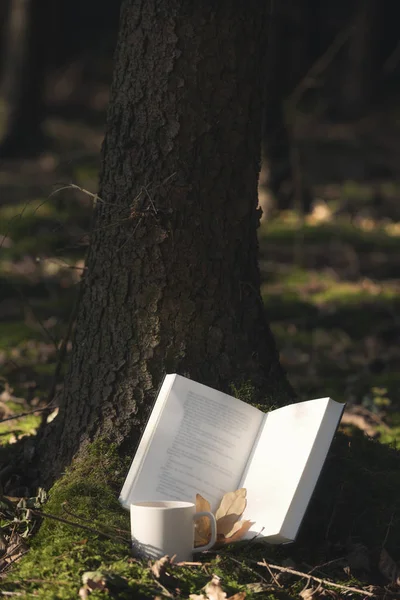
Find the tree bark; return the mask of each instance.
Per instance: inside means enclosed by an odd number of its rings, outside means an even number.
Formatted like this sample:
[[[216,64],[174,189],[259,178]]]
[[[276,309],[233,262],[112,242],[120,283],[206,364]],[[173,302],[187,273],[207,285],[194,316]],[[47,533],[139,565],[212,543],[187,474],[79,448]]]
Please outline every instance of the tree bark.
[[[283,404],[294,398],[280,365],[276,348],[267,323],[260,294],[256,230],[258,226],[257,189],[260,155],[263,59],[266,33],[264,2],[233,0],[161,0],[126,0],[123,4],[103,156],[101,180],[78,315],[72,357],[59,416],[45,433],[42,448],[53,447],[47,466],[55,475],[67,464],[82,445],[100,435],[107,435],[131,456],[164,374],[174,371],[221,390],[233,392],[231,386],[252,383],[255,401]]]

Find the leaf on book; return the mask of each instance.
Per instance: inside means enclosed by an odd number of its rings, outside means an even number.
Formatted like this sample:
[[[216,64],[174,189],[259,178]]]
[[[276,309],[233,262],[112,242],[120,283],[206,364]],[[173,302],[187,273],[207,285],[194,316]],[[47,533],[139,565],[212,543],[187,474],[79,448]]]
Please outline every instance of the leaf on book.
[[[241,539],[248,531],[254,523],[249,520],[240,521],[236,522],[234,526],[230,532],[225,537],[225,542],[230,544]]]
[[[215,515],[217,521],[223,517],[227,515],[238,515],[237,521],[243,513],[245,509],[246,505],[246,488],[241,488],[233,492],[229,492],[224,495],[222,499],[219,507]]]
[[[215,514],[217,526],[217,544],[229,544],[239,540],[247,533],[253,523],[250,521],[239,521],[246,506],[246,488],[241,488],[233,492],[229,492],[224,495],[221,501],[220,505]],[[211,538],[211,526],[208,517],[200,517],[195,524],[195,548],[207,544]],[[210,503],[203,497],[200,494],[196,494],[196,512],[211,511]]]
[[[210,519],[206,517],[201,517],[195,521],[195,547],[201,546],[207,544],[211,538],[211,530]],[[210,503],[203,497],[199,494],[196,494],[196,512],[201,512],[205,511],[210,512],[211,508]]]
[[[240,518],[241,515],[235,514],[230,514],[222,517],[217,520],[217,537],[228,537],[234,529],[236,524]]]
[[[379,569],[382,574],[393,583],[400,586],[400,568],[383,547],[380,556],[379,565]]]

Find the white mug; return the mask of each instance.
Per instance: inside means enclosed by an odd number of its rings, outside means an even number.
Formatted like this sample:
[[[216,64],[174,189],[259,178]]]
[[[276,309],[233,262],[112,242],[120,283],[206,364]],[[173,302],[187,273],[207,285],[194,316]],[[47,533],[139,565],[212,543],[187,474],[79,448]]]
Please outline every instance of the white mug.
[[[176,555],[175,561],[191,561],[193,553],[208,550],[213,546],[216,540],[216,523],[214,515],[210,512],[196,512],[194,503],[177,501],[161,501],[157,502],[139,502],[130,504],[131,522],[131,533],[134,550],[144,558],[157,559],[167,555],[171,556]],[[206,545],[194,548],[194,520],[204,516],[210,518],[211,530],[211,541]]]

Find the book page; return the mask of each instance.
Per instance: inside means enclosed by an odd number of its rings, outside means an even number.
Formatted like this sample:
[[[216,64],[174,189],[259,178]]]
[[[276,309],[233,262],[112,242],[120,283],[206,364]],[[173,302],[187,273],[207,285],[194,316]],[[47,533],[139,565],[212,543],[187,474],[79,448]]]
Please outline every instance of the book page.
[[[341,416],[344,406],[328,398],[323,398],[290,405],[267,414],[241,484],[248,489],[248,502],[244,517],[256,522],[247,537],[252,537],[261,531],[260,537],[269,537],[276,542],[294,540],[316,483]]]
[[[223,494],[236,489],[264,417],[263,413],[254,407],[232,397],[180,376],[176,376],[151,439],[140,470],[123,502],[127,506],[133,501],[181,500],[194,501],[197,492],[210,501],[213,510],[217,507]],[[147,427],[143,436],[148,437]]]
[[[176,377],[176,374],[169,374],[164,377],[163,382],[159,390],[156,401],[151,412],[150,416],[139,444],[137,448],[127,476],[119,498],[120,502],[129,509],[129,498],[132,486],[136,478],[139,474],[142,468],[144,459],[148,448],[150,444],[165,405],[168,395]]]

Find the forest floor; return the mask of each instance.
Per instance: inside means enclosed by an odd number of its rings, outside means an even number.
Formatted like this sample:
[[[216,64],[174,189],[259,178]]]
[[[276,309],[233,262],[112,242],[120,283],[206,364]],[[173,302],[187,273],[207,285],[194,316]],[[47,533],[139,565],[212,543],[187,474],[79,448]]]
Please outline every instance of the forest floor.
[[[368,183],[351,180],[316,184],[315,191],[318,201],[312,214],[302,218],[290,211],[262,221],[259,233],[262,292],[268,317],[287,375],[301,399],[329,396],[348,404],[341,428],[346,435],[367,436],[392,447],[400,442],[400,399],[398,393],[400,378],[400,216],[399,212],[400,186],[392,180]],[[55,415],[67,359],[60,363],[60,351],[66,334],[84,264],[84,254],[88,243],[93,196],[96,191],[101,131],[52,119],[46,126],[60,146],[36,160],[4,163],[0,169],[0,444],[15,444],[22,436],[33,436],[41,420],[41,411],[50,401]],[[283,574],[271,567],[255,565],[265,557],[257,549],[250,565],[239,552],[213,558],[212,566],[184,567],[199,570],[187,589],[199,591],[215,572],[225,576],[227,593],[246,593],[248,598],[331,597],[371,597],[385,593],[387,597],[400,597],[400,587],[387,587],[389,570],[400,585],[400,569],[389,561],[369,586],[351,574],[349,554],[367,571],[365,545],[355,538],[346,550],[344,562],[335,564],[347,586],[363,589],[365,593],[348,591],[289,573],[294,570],[313,574],[321,579],[332,578],[330,566],[314,566],[323,562],[321,558],[309,566],[299,555],[301,545],[291,553],[273,554],[272,562],[282,559]],[[35,585],[33,567],[29,591],[20,584],[4,588],[5,594],[44,598],[78,597],[77,580],[65,569],[65,592],[43,587],[47,579],[42,570]],[[178,586],[174,578],[161,580],[148,570],[142,571],[139,597],[168,597]],[[103,597],[115,585],[100,572],[98,586],[89,583],[80,597]],[[8,470],[0,471],[5,496],[25,496],[28,492],[21,481],[8,481]],[[79,531],[73,537],[73,550],[61,544],[57,557],[77,553],[85,546],[86,533]],[[385,508],[384,530],[389,531],[399,520],[392,505]],[[1,508],[1,527],[9,526],[17,512],[14,505]],[[127,565],[116,567],[118,550],[110,546],[107,551],[114,561],[114,574],[125,578]],[[111,522],[120,527],[124,519],[105,492],[117,515]],[[86,558],[82,550],[81,570],[97,562]],[[158,593],[148,596],[144,590],[150,580]],[[397,460],[382,447],[387,464]],[[17,577],[30,578],[23,566]],[[392,552],[400,551],[399,543],[392,545]],[[218,592],[214,599],[224,600],[223,592]],[[25,531],[30,535],[30,525],[25,523]],[[374,498],[377,511],[381,500]],[[62,368],[55,380],[57,365]],[[72,345],[68,338],[67,355]],[[18,558],[18,550],[10,556]]]

